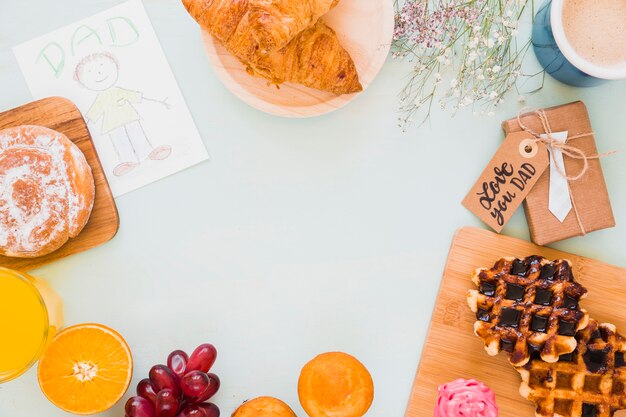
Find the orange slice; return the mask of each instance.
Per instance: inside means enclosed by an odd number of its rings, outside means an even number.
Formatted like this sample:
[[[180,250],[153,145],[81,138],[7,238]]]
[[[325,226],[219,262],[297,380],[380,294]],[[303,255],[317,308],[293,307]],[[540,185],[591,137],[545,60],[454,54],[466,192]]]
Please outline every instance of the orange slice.
[[[53,404],[67,412],[83,415],[99,413],[112,407],[124,394],[131,382],[133,363],[130,349],[120,334],[104,325],[88,323],[69,327],[56,335],[40,359],[38,367],[38,380],[43,393]]]
[[[370,374],[363,364],[352,356],[341,352],[330,352],[319,355],[306,364],[301,371],[298,383],[298,393],[301,404],[306,413],[311,417],[361,417],[367,412],[373,400],[374,392],[374,385]]]

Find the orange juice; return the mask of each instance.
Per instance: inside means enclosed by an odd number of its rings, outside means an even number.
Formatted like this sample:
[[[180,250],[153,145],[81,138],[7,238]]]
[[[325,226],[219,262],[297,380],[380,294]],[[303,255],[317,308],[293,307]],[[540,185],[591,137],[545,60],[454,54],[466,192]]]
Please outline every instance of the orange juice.
[[[27,370],[38,360],[48,343],[63,324],[61,298],[43,281],[22,273],[4,268],[0,268],[0,341],[0,383],[16,378]]]

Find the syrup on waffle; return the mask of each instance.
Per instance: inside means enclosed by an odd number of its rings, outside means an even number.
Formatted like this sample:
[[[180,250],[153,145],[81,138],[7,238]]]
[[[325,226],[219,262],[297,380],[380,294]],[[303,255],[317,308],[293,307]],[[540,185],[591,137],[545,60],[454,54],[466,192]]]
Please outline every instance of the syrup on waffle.
[[[521,366],[527,363],[533,354],[538,355],[546,362],[556,362],[560,355],[571,353],[576,347],[575,332],[586,327],[589,319],[585,310],[579,307],[579,302],[586,294],[588,290],[574,280],[570,262],[566,260],[556,260],[552,262],[540,256],[530,256],[522,259],[510,258],[500,258],[491,269],[481,268],[473,272],[472,280],[478,288],[470,290],[467,295],[467,300],[471,310],[476,314],[474,333],[481,338],[489,355],[495,355],[502,349],[510,354],[509,360],[515,366]]]
[[[626,409],[626,364],[624,356],[626,351],[626,339],[617,333],[614,324],[599,324],[591,318],[587,327],[577,333],[577,347],[572,353],[561,355],[556,363],[547,363],[538,358],[533,358],[525,366],[516,368],[522,377],[520,394],[536,404],[536,417],[612,417],[617,410]]]

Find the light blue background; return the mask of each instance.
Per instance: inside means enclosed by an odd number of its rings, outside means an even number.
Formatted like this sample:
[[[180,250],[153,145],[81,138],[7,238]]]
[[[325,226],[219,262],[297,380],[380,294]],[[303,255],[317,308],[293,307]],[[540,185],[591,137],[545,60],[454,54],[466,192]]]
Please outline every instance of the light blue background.
[[[117,199],[122,225],[114,240],[100,247],[37,270],[33,274],[48,279],[65,299],[66,324],[91,321],[105,323],[119,330],[130,343],[136,362],[132,388],[155,363],[163,362],[170,351],[177,348],[189,350],[205,340],[215,343],[220,352],[214,369],[224,383],[215,400],[227,417],[242,400],[260,395],[274,395],[288,402],[300,417],[304,415],[297,398],[296,385],[301,365],[320,352],[341,349],[357,356],[372,370],[377,394],[368,416],[397,417],[404,413],[452,234],[461,226],[482,224],[459,204],[501,141],[500,121],[515,114],[520,107],[513,95],[493,118],[474,117],[468,112],[453,117],[436,109],[429,125],[402,132],[396,126],[397,96],[409,71],[409,64],[389,60],[375,83],[349,106],[320,118],[298,120],[277,118],[250,108],[231,94],[214,75],[204,55],[198,28],[176,0],[147,0],[145,6],[212,159],[209,161]],[[581,99],[587,104],[601,152],[616,148],[620,153],[602,161],[618,227],[553,245],[558,248],[626,267],[626,82],[615,82],[589,90],[571,88],[547,79],[545,88],[527,103],[541,108]],[[30,95],[10,47],[119,3],[115,0],[0,1],[0,108],[8,109],[31,100]],[[35,368],[19,379],[0,386],[0,417],[65,416],[38,391]],[[527,224],[520,209],[504,230],[505,234],[528,239]],[[123,416],[123,401],[102,416]]]

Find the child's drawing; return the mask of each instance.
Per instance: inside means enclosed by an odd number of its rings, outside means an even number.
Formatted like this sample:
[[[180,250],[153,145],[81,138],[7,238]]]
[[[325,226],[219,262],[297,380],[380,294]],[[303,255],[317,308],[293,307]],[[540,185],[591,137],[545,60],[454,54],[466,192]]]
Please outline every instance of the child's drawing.
[[[116,197],[191,166],[208,158],[207,152],[146,13],[141,0],[130,0],[111,8],[14,47],[14,53],[34,98],[61,96],[73,101],[84,116],[112,191]]]
[[[135,169],[146,159],[157,160],[163,160],[171,154],[171,146],[165,144],[154,148],[148,138],[141,123],[141,117],[133,105],[144,101],[152,101],[162,104],[165,109],[170,109],[166,99],[160,100],[145,97],[142,92],[127,89],[117,86],[120,68],[119,62],[112,54],[105,52],[97,52],[89,55],[81,59],[75,69],[74,78],[81,86],[98,94],[84,116],[89,123],[95,123],[102,118],[102,122],[100,132],[103,136],[108,135],[120,161],[113,170],[114,175],[121,176]]]

